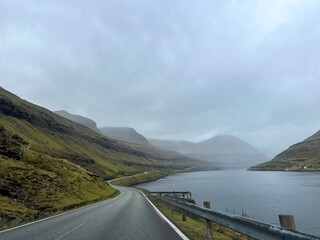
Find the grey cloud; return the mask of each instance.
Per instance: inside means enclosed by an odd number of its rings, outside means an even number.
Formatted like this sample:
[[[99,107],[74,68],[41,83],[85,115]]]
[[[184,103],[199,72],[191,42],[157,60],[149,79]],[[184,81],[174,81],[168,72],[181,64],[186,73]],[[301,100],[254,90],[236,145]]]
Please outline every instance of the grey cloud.
[[[53,110],[63,109],[95,119],[100,126],[130,126],[148,137],[193,140],[201,140],[214,134],[234,134],[261,148],[276,153],[311,134],[319,129],[320,89],[320,56],[319,3],[315,1],[231,1],[146,1],[32,1],[24,2],[11,0],[0,2],[0,59],[1,85],[22,97]]]

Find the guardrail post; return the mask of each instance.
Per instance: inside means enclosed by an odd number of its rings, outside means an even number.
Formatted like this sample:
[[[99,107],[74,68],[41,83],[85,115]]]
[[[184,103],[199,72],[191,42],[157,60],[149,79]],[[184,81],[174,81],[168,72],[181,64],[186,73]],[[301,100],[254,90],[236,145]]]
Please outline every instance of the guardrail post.
[[[296,228],[294,218],[292,215],[279,215],[279,218],[281,227],[284,227],[292,230],[296,230]]]
[[[211,239],[213,238],[212,231],[212,222],[209,220],[205,219],[206,233],[207,238]],[[206,201],[204,203],[203,201],[203,206],[206,208],[210,208],[210,202]]]
[[[171,205],[170,206],[171,213],[174,213],[174,207],[175,206]]]
[[[182,221],[186,221],[186,210],[182,209]]]
[[[186,204],[181,201],[181,199],[174,200],[163,197],[159,197],[159,199],[167,203],[172,204],[179,213],[182,214],[182,222],[186,216],[186,211],[191,214],[206,219],[206,229],[207,237],[211,239],[215,237],[213,226],[213,222],[215,222],[226,227],[234,230],[245,235],[254,239],[274,240],[276,239],[280,240],[287,239],[303,240],[320,239],[319,237],[313,236],[308,234],[295,231],[290,229],[295,229],[293,216],[289,216],[289,217],[281,215],[279,216],[280,222],[282,227],[264,222],[249,219],[245,217],[238,216],[231,214],[225,213],[222,211],[206,209],[210,207],[210,202],[203,202],[204,207],[197,206],[196,204]],[[289,218],[290,225],[284,223],[284,219]],[[244,216],[246,214],[243,212]]]

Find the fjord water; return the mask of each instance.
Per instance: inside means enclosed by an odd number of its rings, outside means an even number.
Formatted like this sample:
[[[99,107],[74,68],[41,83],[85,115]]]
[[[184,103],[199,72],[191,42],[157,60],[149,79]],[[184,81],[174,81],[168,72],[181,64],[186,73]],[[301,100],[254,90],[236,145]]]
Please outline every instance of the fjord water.
[[[151,191],[190,191],[197,204],[202,204],[203,201],[210,201],[212,208],[231,212],[235,211],[236,214],[241,214],[242,208],[250,217],[252,216],[258,220],[279,225],[278,214],[289,214],[294,216],[297,230],[303,232],[318,236],[320,236],[320,172],[309,173],[303,172],[281,172],[234,170],[220,170],[214,171],[183,173],[166,177],[150,183],[141,184],[138,186]]]

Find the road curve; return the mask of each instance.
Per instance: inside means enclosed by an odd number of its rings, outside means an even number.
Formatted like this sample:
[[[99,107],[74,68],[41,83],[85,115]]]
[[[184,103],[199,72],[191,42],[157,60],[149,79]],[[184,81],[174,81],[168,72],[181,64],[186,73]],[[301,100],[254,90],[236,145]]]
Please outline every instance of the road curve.
[[[0,232],[0,240],[24,240],[28,239],[37,240],[108,240],[106,239],[115,240],[135,239],[144,240],[159,240],[182,239],[174,229],[158,214],[154,208],[143,195],[142,193],[135,189],[126,187],[115,187],[122,192],[117,197],[93,204],[73,211],[11,229]]]

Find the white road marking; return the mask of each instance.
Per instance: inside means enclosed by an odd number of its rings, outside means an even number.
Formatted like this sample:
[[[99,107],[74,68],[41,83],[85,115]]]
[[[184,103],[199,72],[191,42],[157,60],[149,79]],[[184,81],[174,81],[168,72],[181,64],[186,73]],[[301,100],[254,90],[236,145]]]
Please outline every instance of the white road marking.
[[[159,216],[167,222],[175,231],[183,240],[189,240],[173,223],[162,214],[146,196],[143,192],[137,189],[137,190],[141,192],[142,194],[153,207]]]
[[[63,213],[32,222],[15,227],[0,231],[0,234],[9,231],[19,228],[20,228],[33,224],[44,221],[67,214],[84,209],[98,204],[104,202],[102,201],[89,205],[76,209]],[[176,226],[161,213],[145,195],[144,193],[137,189],[147,200],[155,210],[158,215],[169,224],[180,237],[184,240],[189,240]],[[62,238],[67,235],[81,226],[85,224],[85,221],[74,228],[62,235],[54,240],[58,240]],[[119,198],[119,196],[123,194],[120,190],[120,194],[114,198],[108,199],[106,200],[113,200]],[[112,186],[111,182],[119,179],[114,179],[107,182]],[[145,172],[141,174],[136,174],[138,175],[142,175],[147,173],[149,172]],[[135,176],[137,175],[132,175]],[[132,176],[127,176],[130,177]]]
[[[74,231],[86,223],[87,222],[84,222],[82,223],[77,226],[73,228],[67,232],[63,234],[57,238],[55,239],[57,240],[61,239],[67,235]]]
[[[92,207],[92,206],[100,204],[105,201],[117,199],[120,194],[114,198],[112,198],[101,201],[88,205],[82,207],[69,211],[59,214],[42,219],[38,220],[28,223],[18,226],[14,227],[1,231],[0,230],[0,234],[5,232],[12,231],[12,230],[20,228],[37,223],[44,221],[61,216],[67,214],[78,211],[82,210],[86,208]]]
[[[93,206],[102,202],[104,201],[98,201],[100,202],[98,202],[85,206],[69,211],[59,214],[42,219],[30,222],[31,223],[28,223],[14,227],[4,230],[0,231],[0,234],[6,232],[14,230],[20,228],[37,223],[51,219],[57,217],[67,214],[87,208]],[[118,179],[114,179],[107,181],[110,185],[113,185],[109,182],[114,181],[120,179],[122,179],[123,178],[118,178]],[[115,199],[119,197],[122,193],[120,190],[120,194],[117,196],[113,198],[109,199],[106,200],[108,200]],[[133,176],[142,175],[140,174],[135,174],[137,175],[133,175]],[[130,177],[132,176],[127,176]],[[122,177],[125,178],[127,177]],[[144,172],[143,174],[145,174]]]

